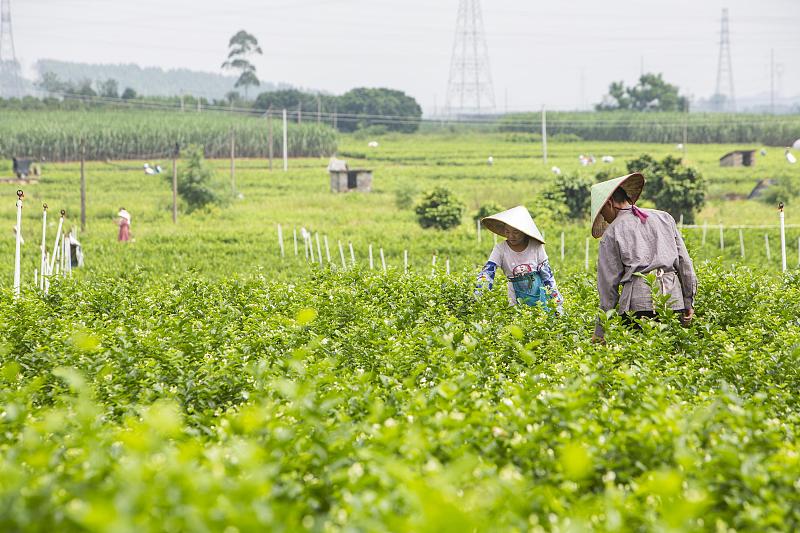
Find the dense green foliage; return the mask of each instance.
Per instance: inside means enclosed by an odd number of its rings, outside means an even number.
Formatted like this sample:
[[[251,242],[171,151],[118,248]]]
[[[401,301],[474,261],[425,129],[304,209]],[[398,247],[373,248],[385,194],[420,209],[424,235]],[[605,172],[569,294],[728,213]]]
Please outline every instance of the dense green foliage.
[[[432,190],[425,193],[415,208],[419,224],[423,228],[433,228],[445,230],[457,227],[461,224],[463,215],[465,211],[465,205],[455,196],[453,192],[443,187],[437,187]]]
[[[672,112],[679,111],[688,111],[688,98],[679,95],[678,87],[668,83],[662,78],[662,74],[645,73],[641,75],[636,85],[629,87],[625,87],[622,81],[611,83],[608,94],[601,103],[596,105],[596,109],[600,111],[609,111],[620,110]]]
[[[291,159],[288,172],[268,169],[264,159],[236,161],[237,198],[225,209],[200,210],[171,224],[171,195],[162,175],[144,175],[139,161],[87,163],[87,229],[80,234],[87,265],[42,297],[33,288],[32,272],[38,263],[42,202],[68,211],[67,226],[77,226],[80,176],[78,163],[45,164],[42,180],[25,186],[22,298],[11,298],[15,183],[0,185],[0,225],[8,229],[0,244],[0,472],[0,530],[7,531],[298,531],[694,530],[776,531],[798,529],[799,426],[800,288],[797,252],[800,210],[786,209],[791,272],[781,276],[776,212],[762,203],[741,200],[757,181],[752,168],[719,167],[718,160],[731,146],[687,146],[686,163],[702,172],[710,191],[696,227],[682,230],[700,277],[696,324],[683,330],[672,315],[632,333],[612,316],[605,347],[589,343],[597,311],[593,267],[598,242],[589,239],[589,270],[583,272],[589,224],[568,222],[542,194],[552,185],[551,164],[583,180],[602,171],[613,177],[627,173],[626,160],[646,152],[658,161],[675,152],[674,146],[621,143],[551,143],[546,166],[533,145],[507,140],[505,135],[392,135],[381,136],[378,148],[353,135],[339,140],[350,165],[374,169],[372,193],[331,194],[324,158]],[[494,236],[470,223],[446,232],[421,229],[415,213],[397,202],[440,186],[455,192],[472,214],[483,206],[529,206],[548,243],[547,251],[566,304],[564,317],[555,320],[533,308],[508,308],[503,280],[477,301],[473,296],[475,276],[492,248]],[[798,176],[781,151],[770,150],[758,159],[757,173],[789,180]],[[293,251],[293,230],[320,234],[323,269]],[[132,213],[135,242],[118,243],[112,218],[121,204]],[[341,270],[337,242],[353,244],[357,269]],[[772,225],[742,230],[747,256],[740,258],[738,228],[703,228],[703,223]],[[582,167],[578,154],[613,154],[614,162]],[[376,259],[384,255],[388,273],[365,270],[370,244]],[[229,160],[208,160],[217,175],[228,176]],[[277,245],[277,223],[283,226],[285,258]],[[0,174],[11,173],[8,161],[0,161]],[[773,245],[770,258],[765,254],[765,235]],[[49,243],[58,221],[50,216]],[[404,251],[408,251],[409,273],[404,275]]]
[[[488,216],[490,216],[500,212],[504,210],[505,208],[496,203],[492,203],[482,204],[477,211],[473,217],[473,221],[478,221]]]
[[[318,272],[289,285],[263,280],[209,282],[190,276],[174,284],[138,274],[59,285],[44,299],[31,294],[16,302],[6,293],[0,300],[5,327],[0,330],[0,527],[5,530],[225,530],[314,530],[479,531],[590,528],[606,530],[791,530],[800,527],[798,386],[800,277],[777,279],[747,270],[702,266],[697,323],[685,330],[670,315],[636,333],[611,320],[607,347],[589,344],[596,303],[591,278],[583,274],[559,277],[566,300],[566,316],[555,321],[536,309],[507,307],[503,289],[473,300],[471,274],[453,278]]]
[[[345,93],[337,99],[338,111],[342,116],[338,121],[338,126],[341,131],[348,132],[376,125],[384,126],[388,131],[411,133],[417,130],[422,114],[422,109],[415,99],[401,91],[382,88],[355,88]]]
[[[227,157],[230,153],[230,136],[232,127],[236,138],[236,152],[241,157],[266,157],[269,152],[267,120],[254,116],[235,116],[211,112],[206,113],[144,110],[96,110],[89,113],[64,111],[18,112],[3,112],[3,118],[0,122],[0,156],[7,158],[18,156],[42,157],[49,161],[78,160],[81,137],[85,139],[87,160],[122,159],[150,159],[170,155],[175,143],[204,145],[206,157]],[[336,151],[336,132],[326,125],[310,124],[288,124],[288,148],[290,156],[309,156],[330,155]],[[279,158],[282,151],[281,121],[273,117],[273,153]]]
[[[785,146],[800,137],[800,115],[771,115],[704,113],[649,113],[615,111],[611,112],[546,112],[548,136],[560,134],[573,134],[590,141],[615,141],[661,143],[733,143],[764,144],[770,146]],[[499,131],[518,132],[540,131],[541,113],[519,113],[504,116],[498,123]]]
[[[594,182],[590,177],[578,175],[559,175],[555,179],[551,187],[545,191],[544,196],[549,199],[555,202],[559,202],[565,205],[569,217],[576,220],[585,219],[589,214],[591,198],[591,187]]]
[[[189,212],[220,202],[220,196],[214,189],[212,184],[213,178],[213,169],[205,161],[203,155],[203,147],[198,145],[189,145],[184,151],[177,182],[177,191],[181,198],[186,204]],[[167,176],[167,180],[171,183],[171,176]]]
[[[657,208],[669,212],[676,220],[682,220],[688,224],[693,224],[695,219],[695,212],[704,206],[706,190],[705,182],[697,169],[682,164],[682,160],[678,157],[668,156],[659,161],[646,154],[627,162],[627,168],[629,172],[640,172],[647,178],[646,186],[642,197],[653,202]]]

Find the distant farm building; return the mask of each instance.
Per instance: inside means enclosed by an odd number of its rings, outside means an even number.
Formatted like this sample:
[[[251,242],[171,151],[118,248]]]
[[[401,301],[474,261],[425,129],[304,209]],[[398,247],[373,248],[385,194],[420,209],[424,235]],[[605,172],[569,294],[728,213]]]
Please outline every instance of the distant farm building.
[[[332,192],[347,192],[351,191],[366,192],[371,192],[372,176],[372,170],[366,169],[349,169],[345,161],[332,158],[329,164],[328,169],[330,176],[330,186]]]
[[[726,154],[720,158],[720,166],[727,167],[738,167],[745,166],[749,167],[755,165],[755,158],[756,150],[736,150],[738,151],[733,151]]]

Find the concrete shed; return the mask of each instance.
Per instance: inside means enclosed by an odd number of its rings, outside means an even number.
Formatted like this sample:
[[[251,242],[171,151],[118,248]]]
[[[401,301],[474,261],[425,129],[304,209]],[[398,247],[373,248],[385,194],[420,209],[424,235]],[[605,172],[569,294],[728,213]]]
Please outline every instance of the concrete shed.
[[[329,164],[328,169],[330,177],[330,186],[332,192],[347,192],[351,191],[366,192],[371,192],[372,176],[372,170],[368,169],[350,169],[345,161],[332,158]]]
[[[749,167],[755,165],[756,157],[755,159],[756,150],[737,150],[726,154],[720,158],[720,166],[727,167],[738,167],[745,166]]]

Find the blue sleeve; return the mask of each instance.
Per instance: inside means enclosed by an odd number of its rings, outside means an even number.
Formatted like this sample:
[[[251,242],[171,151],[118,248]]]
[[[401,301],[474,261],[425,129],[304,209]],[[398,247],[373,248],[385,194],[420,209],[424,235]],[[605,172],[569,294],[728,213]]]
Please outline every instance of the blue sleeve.
[[[563,298],[558,290],[554,276],[548,260],[546,259],[539,265],[537,270],[543,284],[548,290],[548,295],[555,303],[559,314],[563,314]]]
[[[491,290],[493,287],[493,283],[497,267],[497,264],[491,261],[488,261],[480,272],[477,277],[476,289],[475,293],[479,294],[486,290]]]

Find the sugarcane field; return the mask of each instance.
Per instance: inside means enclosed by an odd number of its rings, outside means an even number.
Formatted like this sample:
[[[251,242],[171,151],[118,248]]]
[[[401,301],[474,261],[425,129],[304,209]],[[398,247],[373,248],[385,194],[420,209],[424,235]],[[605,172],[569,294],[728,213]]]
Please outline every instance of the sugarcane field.
[[[140,18],[151,12],[179,15],[186,6],[173,0],[115,7],[95,0],[39,1],[39,10],[14,2],[17,48],[11,40],[11,5],[2,0],[0,67],[0,530],[12,532],[241,532],[258,531],[371,532],[796,531],[800,526],[800,99],[793,61],[800,46],[795,29],[800,5],[771,0],[772,15],[747,17],[744,0],[731,0],[729,8],[696,6],[692,22],[667,11],[661,0],[632,14],[623,0],[611,0],[602,14],[588,0],[546,9],[511,0],[494,5],[467,0],[425,7],[430,16],[419,25],[412,5],[317,2],[213,5],[204,0],[166,36],[164,21]],[[57,45],[46,29],[74,18],[75,39]],[[557,28],[584,28],[573,44],[551,42]],[[553,80],[552,87],[521,66],[529,62]],[[630,34],[625,24],[653,25],[652,34]]]

